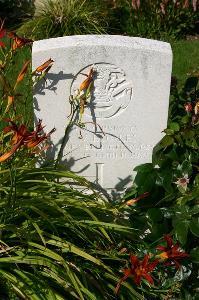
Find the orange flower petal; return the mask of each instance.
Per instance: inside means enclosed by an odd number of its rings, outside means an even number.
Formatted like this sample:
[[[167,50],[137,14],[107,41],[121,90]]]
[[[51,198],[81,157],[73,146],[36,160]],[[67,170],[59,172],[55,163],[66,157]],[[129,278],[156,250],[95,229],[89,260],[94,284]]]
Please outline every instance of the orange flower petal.
[[[14,102],[14,96],[8,96],[8,101],[7,106],[5,112],[9,112],[8,111],[10,107]]]
[[[88,76],[81,84],[79,89],[80,91],[85,90],[87,89],[93,80],[93,74],[94,72],[92,67],[89,72]]]
[[[131,269],[125,269],[123,270],[124,274],[124,275],[120,280],[117,285],[115,289],[115,293],[118,294],[120,287],[123,281],[124,282],[130,275],[131,277],[132,273]]]
[[[10,32],[9,31],[8,36],[13,39],[12,50],[17,50],[15,49],[20,48],[26,45],[32,44],[33,42],[33,40],[28,39],[20,37],[15,33],[14,32]]]
[[[0,157],[0,163],[5,161],[13,155],[21,145],[21,142],[23,141],[19,141],[18,144],[17,144],[8,152],[4,154]]]
[[[26,73],[28,69],[28,67],[31,61],[29,59],[23,66],[18,76],[16,81],[16,85],[23,80]]]
[[[127,201],[126,203],[129,207],[130,206],[134,204],[138,201],[149,196],[149,192],[146,192],[137,197],[133,199]]]
[[[32,73],[41,72],[47,69],[54,61],[50,58],[49,60],[48,60],[38,67],[37,66],[36,70]]]

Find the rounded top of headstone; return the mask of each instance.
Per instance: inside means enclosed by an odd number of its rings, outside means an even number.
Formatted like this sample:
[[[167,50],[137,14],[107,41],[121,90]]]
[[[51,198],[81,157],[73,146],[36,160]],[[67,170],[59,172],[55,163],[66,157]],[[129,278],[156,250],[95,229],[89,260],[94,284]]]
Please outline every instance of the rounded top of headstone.
[[[134,37],[115,35],[76,35],[72,36],[67,36],[61,37],[42,40],[36,41],[33,44],[33,52],[46,51],[49,49],[66,48],[71,47],[99,45],[99,46],[106,45],[104,46],[123,47],[128,47],[138,49],[148,50],[167,53],[171,55],[171,48],[170,44],[165,42],[149,39],[144,38]]]

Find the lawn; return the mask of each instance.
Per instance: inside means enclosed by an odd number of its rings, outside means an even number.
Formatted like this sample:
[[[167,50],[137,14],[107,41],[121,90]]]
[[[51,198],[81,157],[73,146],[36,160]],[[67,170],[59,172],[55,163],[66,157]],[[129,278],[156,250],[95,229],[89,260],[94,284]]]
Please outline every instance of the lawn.
[[[174,57],[173,62],[173,75],[177,77],[178,78],[180,83],[183,83],[189,73],[198,67],[199,63],[199,42],[198,40],[190,41],[183,40],[181,41],[177,41],[172,43],[173,57]]]

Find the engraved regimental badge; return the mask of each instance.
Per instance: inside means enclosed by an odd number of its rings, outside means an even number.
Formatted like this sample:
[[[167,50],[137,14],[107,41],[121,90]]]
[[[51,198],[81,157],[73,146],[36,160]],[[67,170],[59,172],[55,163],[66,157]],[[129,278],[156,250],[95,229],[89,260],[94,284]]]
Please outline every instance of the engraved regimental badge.
[[[132,82],[129,80],[127,80],[125,72],[120,68],[112,64],[104,63],[95,63],[97,64],[90,65],[81,70],[75,77],[72,83],[71,90],[71,94],[74,94],[77,89],[82,81],[86,78],[84,74],[88,74],[89,71],[92,67],[94,71],[94,86],[92,90],[91,99],[85,112],[88,115],[92,115],[96,118],[109,118],[115,116],[117,116],[125,110],[130,102],[132,98],[133,94]]]

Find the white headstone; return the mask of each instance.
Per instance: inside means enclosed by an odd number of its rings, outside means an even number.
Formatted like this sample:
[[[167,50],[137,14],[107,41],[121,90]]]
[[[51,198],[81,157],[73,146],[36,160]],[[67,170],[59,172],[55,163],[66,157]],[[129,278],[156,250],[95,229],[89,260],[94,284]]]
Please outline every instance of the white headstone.
[[[56,131],[52,136],[52,141],[54,145],[53,153],[56,157],[68,121],[67,117],[70,113],[69,96],[75,92],[79,85],[85,78],[91,68],[95,70],[94,89],[90,104],[83,117],[86,127],[82,131],[82,138],[80,138],[79,128],[74,126],[65,148],[63,160],[70,169],[78,174],[99,185],[110,194],[115,195],[124,191],[127,186],[132,183],[133,167],[151,161],[152,149],[162,137],[162,130],[166,128],[167,122],[172,64],[172,54],[170,44],[159,41],[130,37],[101,35],[103,36],[89,35],[85,36],[72,36],[38,41],[33,43],[33,70],[51,57],[55,61],[47,77],[47,81],[42,83],[35,93],[34,108],[36,119],[42,119],[47,131],[55,127]],[[101,125],[96,127],[92,122]],[[104,135],[99,127],[103,129]]]

